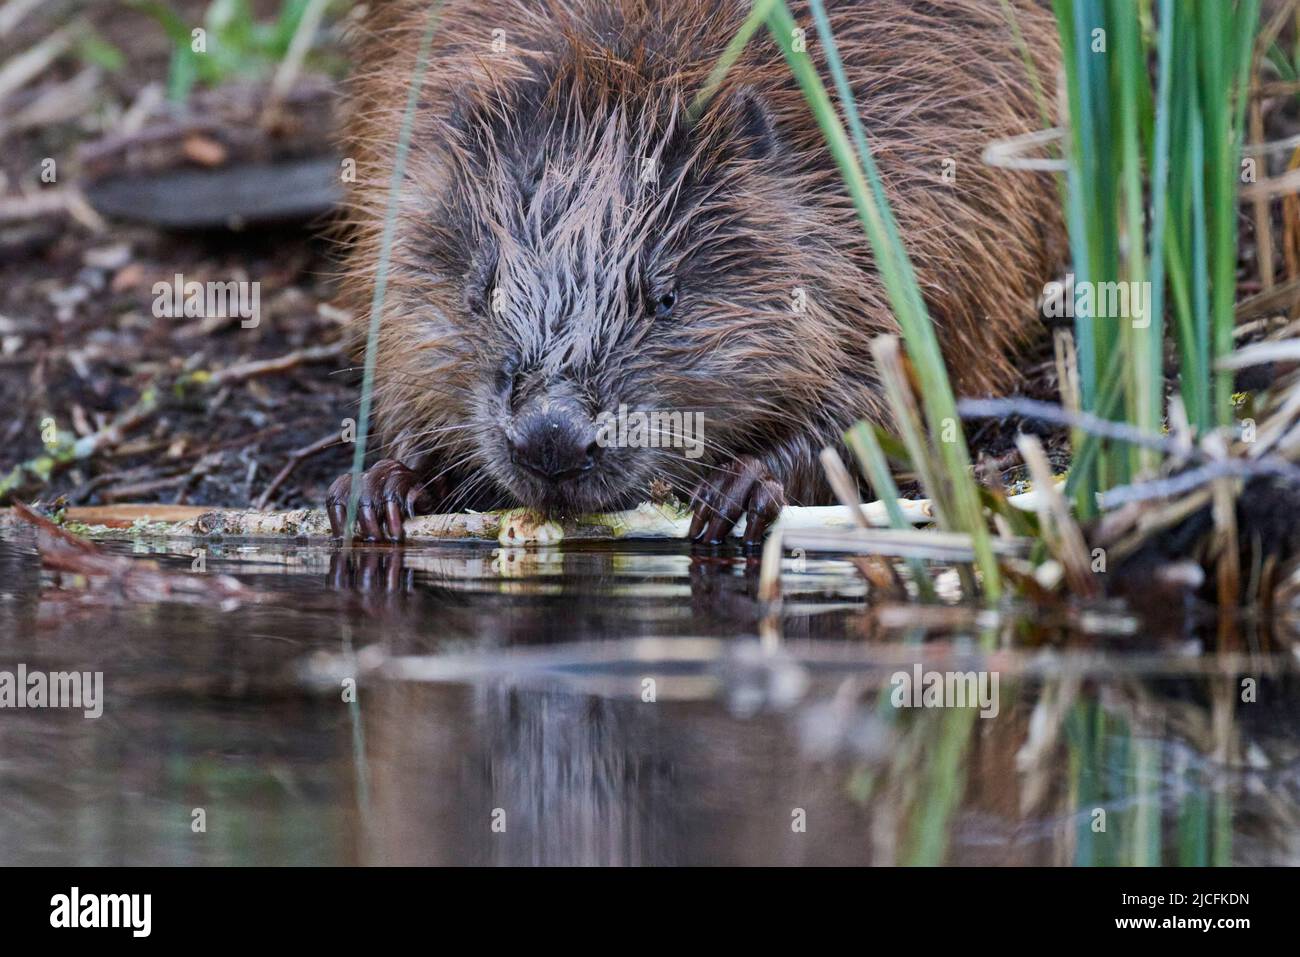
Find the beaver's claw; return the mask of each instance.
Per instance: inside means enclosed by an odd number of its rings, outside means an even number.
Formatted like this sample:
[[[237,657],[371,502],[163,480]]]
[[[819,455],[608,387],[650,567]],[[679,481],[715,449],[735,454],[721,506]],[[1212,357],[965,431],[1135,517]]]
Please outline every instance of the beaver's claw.
[[[404,539],[404,518],[431,511],[432,501],[416,472],[393,459],[382,459],[362,474],[356,521],[356,536],[367,541],[385,540],[398,543]],[[333,537],[340,540],[343,536],[351,487],[351,473],[340,476],[331,486],[326,496],[326,508]]]
[[[723,543],[742,515],[747,518],[742,544],[749,546],[759,545],[785,505],[784,487],[757,458],[745,456],[717,469],[701,482],[692,496],[693,517],[688,534],[690,542],[703,545],[718,545]]]

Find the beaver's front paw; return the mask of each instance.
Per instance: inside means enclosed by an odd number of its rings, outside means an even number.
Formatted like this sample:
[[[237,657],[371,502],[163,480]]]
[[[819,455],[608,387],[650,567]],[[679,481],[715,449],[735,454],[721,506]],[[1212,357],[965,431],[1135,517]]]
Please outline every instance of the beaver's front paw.
[[[759,545],[785,505],[784,487],[757,458],[745,456],[719,468],[700,482],[692,497],[693,517],[687,538],[694,543],[704,545],[721,545],[743,514],[747,518],[743,541],[746,546]]]
[[[404,537],[404,518],[429,512],[432,507],[432,500],[416,472],[393,459],[382,459],[362,474],[356,521],[356,535],[367,541],[385,540],[399,543]],[[340,540],[343,536],[351,487],[351,473],[340,476],[331,486],[326,496],[326,507],[333,537]]]

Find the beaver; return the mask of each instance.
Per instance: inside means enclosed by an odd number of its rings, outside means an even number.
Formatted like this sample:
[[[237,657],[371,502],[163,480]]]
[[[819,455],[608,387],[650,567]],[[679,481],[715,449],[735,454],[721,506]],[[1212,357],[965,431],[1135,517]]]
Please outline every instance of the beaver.
[[[821,132],[775,41],[757,33],[706,103],[699,92],[750,8],[743,0],[445,0],[411,119],[408,160],[398,202],[376,363],[374,412],[384,457],[362,474],[358,531],[362,538],[400,540],[407,514],[523,504],[556,515],[612,510],[646,501],[652,486],[672,489],[692,503],[691,541],[717,545],[746,516],[745,545],[757,544],[784,504],[831,501],[817,455],[857,419],[889,420],[869,350],[874,337],[899,330],[864,233]],[[996,170],[979,161],[987,143],[1040,129],[1058,58],[1054,22],[1039,0],[1012,3],[1046,96],[1038,96],[1000,5],[989,0],[842,0],[825,6],[901,232],[960,393],[1001,392],[1016,380],[1016,354],[1036,324],[1035,301],[1064,249],[1058,195],[1044,175]],[[375,5],[361,25],[350,97],[347,155],[357,161],[343,294],[366,329],[399,137],[430,14],[426,0],[392,0]],[[629,433],[640,441],[603,441],[602,418],[618,413],[679,413],[702,426],[695,448],[664,433],[682,417]],[[801,43],[830,86],[810,11],[795,3]],[[346,474],[330,487],[327,506],[334,534],[341,535],[351,482]]]

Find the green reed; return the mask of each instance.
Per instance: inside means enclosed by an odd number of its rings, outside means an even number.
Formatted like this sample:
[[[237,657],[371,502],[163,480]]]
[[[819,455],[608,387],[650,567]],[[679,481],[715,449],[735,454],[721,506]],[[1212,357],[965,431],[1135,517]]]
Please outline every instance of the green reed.
[[[1096,290],[1149,289],[1145,315],[1138,315],[1131,302],[1125,314],[1113,315],[1097,294],[1091,315],[1074,315],[1081,409],[1158,432],[1163,418],[1166,300],[1171,305],[1173,338],[1179,359],[1179,390],[1192,425],[1201,431],[1231,424],[1231,374],[1214,370],[1216,361],[1232,349],[1237,259],[1237,206],[1245,103],[1260,0],[1218,0],[1212,3],[1148,0],[1054,0],[1066,81],[1067,219],[1076,285]],[[1155,463],[1151,451],[1103,445],[1094,436],[1076,435],[1070,486],[1081,514],[1095,513],[1095,493],[1126,482]]]
[[[836,89],[838,111],[807,51],[794,48],[797,25],[784,0],[778,0],[767,13],[768,30],[784,55],[824,135],[875,256],[877,269],[900,327],[915,374],[928,432],[924,455],[935,465],[927,490],[947,528],[970,533],[986,596],[995,599],[1001,591],[999,572],[976,483],[972,474],[970,452],[958,423],[955,398],[939,346],[938,339],[890,207],[825,11],[820,0],[810,2],[824,59]]]

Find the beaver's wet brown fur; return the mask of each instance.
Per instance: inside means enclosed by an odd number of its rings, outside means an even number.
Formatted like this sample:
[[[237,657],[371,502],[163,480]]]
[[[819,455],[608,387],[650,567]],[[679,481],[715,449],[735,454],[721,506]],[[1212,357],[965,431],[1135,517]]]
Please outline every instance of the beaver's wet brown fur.
[[[898,330],[863,233],[815,121],[775,42],[758,33],[697,120],[688,109],[750,5],[739,0],[452,0],[443,4],[415,117],[382,319],[374,410],[387,458],[365,474],[360,529],[365,538],[398,533],[403,509],[525,504],[556,512],[605,510],[646,500],[651,483],[664,478],[696,500],[695,539],[716,542],[744,514],[755,540],[785,499],[802,504],[826,500],[818,453],[858,417],[888,418],[869,355],[873,337]],[[994,393],[1014,383],[1016,351],[1036,323],[1035,299],[1063,250],[1058,194],[1046,176],[990,169],[979,160],[987,143],[1040,128],[1040,105],[999,4],[990,0],[856,0],[826,4],[861,114],[959,392]],[[358,47],[348,155],[358,160],[347,289],[361,330],[367,323],[397,142],[429,3],[399,0],[374,5]],[[602,447],[592,441],[595,417],[619,409],[701,412],[706,453],[691,460],[683,449]],[[1051,102],[1056,56],[1055,26],[1042,4],[1015,0],[1017,18]],[[825,67],[810,13],[794,4],[812,58]],[[340,525],[347,477],[331,490],[331,515]]]

